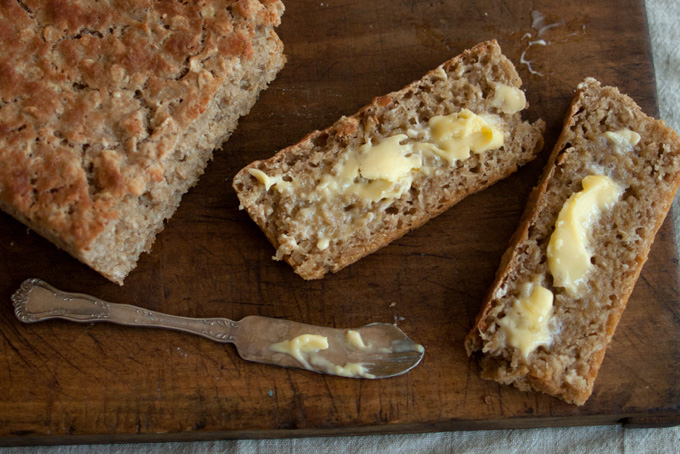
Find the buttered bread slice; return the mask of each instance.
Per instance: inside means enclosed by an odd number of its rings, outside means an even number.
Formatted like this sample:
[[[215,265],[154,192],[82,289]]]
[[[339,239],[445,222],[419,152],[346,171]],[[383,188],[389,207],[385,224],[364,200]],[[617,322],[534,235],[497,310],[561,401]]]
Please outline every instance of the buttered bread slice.
[[[680,183],[680,140],[675,132],[659,121],[645,115],[631,99],[612,87],[604,87],[590,77],[579,85],[560,137],[553,151],[541,181],[532,194],[520,226],[503,258],[495,281],[474,327],[465,340],[467,352],[480,358],[483,377],[526,390],[537,390],[579,405],[584,404],[590,395],[606,350],[647,256],[655,235],[667,213]]]
[[[344,117],[327,129],[311,133],[299,143],[283,150],[270,159],[252,163],[237,174],[233,183],[242,205],[276,248],[275,259],[284,259],[305,279],[321,278],[329,271],[335,272],[385,245],[442,212],[468,195],[480,190],[509,175],[536,156],[542,147],[543,120],[532,123],[522,120],[520,112],[527,107],[519,76],[511,62],[503,56],[497,42],[491,41],[480,44],[447,62],[401,90],[378,98],[351,117]]]

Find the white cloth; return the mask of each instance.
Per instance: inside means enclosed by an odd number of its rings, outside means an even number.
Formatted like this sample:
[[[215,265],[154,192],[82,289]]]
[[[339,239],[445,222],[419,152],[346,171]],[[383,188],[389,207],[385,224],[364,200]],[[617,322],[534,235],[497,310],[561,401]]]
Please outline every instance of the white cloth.
[[[91,452],[124,454],[141,452],[150,453],[246,453],[268,454],[344,452],[361,454],[378,453],[456,453],[505,454],[534,452],[547,453],[567,453],[614,454],[633,453],[676,454],[680,446],[680,427],[652,429],[630,429],[619,426],[533,429],[416,434],[382,435],[372,436],[268,440],[231,440],[208,442],[140,444],[19,448],[0,448],[0,454],[83,454]],[[680,131],[680,115],[677,109],[680,104],[680,45],[680,0],[646,0],[656,72],[661,117],[676,131]],[[676,234],[680,231],[680,216],[675,216]],[[680,212],[677,199],[675,213]]]
[[[601,426],[599,427],[529,429],[463,432],[452,432],[410,435],[409,434],[322,438],[263,440],[230,440],[209,442],[135,444],[16,448],[0,449],[1,454],[88,454],[94,451],[100,454],[129,454],[142,452],[154,454],[233,453],[266,454],[308,454],[331,453],[369,454],[446,454],[450,453],[465,454],[520,454],[533,453],[560,454],[576,453],[605,454],[633,453],[676,454],[680,445],[680,431],[676,428],[648,429],[626,429],[620,426]]]

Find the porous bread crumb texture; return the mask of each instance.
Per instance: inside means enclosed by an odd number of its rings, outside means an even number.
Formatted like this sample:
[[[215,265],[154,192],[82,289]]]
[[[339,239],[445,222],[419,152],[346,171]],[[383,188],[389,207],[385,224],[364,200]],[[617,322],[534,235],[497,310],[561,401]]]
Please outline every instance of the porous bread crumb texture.
[[[105,276],[120,284],[136,263],[140,253],[150,248],[164,221],[174,213],[184,192],[195,184],[216,147],[235,129],[238,118],[250,110],[259,93],[275,76],[284,63],[283,46],[273,30],[280,22],[284,4],[277,0],[254,0],[189,2],[144,0],[133,2],[124,1],[0,0],[0,160],[0,207]]]
[[[543,120],[531,124],[521,119],[520,113],[507,115],[488,101],[494,95],[496,82],[520,88],[521,81],[512,63],[504,56],[495,40],[480,44],[447,62],[401,90],[375,99],[353,116],[344,117],[325,130],[312,132],[299,143],[283,150],[268,160],[254,162],[239,172],[234,179],[234,187],[244,208],[278,250],[275,258],[285,260],[305,279],[319,279],[329,271],[335,272],[387,244],[442,212],[466,196],[482,189],[507,176],[535,157],[542,147]],[[379,143],[382,139],[426,126],[431,117],[459,112],[463,107],[477,114],[484,113],[498,115],[506,138],[503,147],[451,164],[434,156],[423,155],[424,166],[432,166],[437,170],[429,176],[416,171],[411,189],[399,198],[370,202],[356,196],[340,197],[327,207],[325,216],[306,217],[304,195],[312,191],[348,149],[356,149],[367,142]],[[286,181],[295,180],[298,190],[289,192],[269,191],[249,173],[249,169],[259,169],[269,176],[280,176]],[[317,245],[320,233],[332,239],[323,251]],[[372,212],[373,220],[356,223]],[[348,225],[352,229],[349,236],[340,234]]]
[[[499,269],[495,282],[474,327],[466,339],[467,354],[479,354],[483,377],[526,390],[532,389],[556,396],[568,402],[583,405],[592,393],[594,382],[610,341],[647,256],[655,235],[667,213],[680,183],[680,141],[676,133],[659,121],[645,115],[631,99],[612,87],[602,87],[595,79],[587,78],[579,87],[562,132],[539,185],[534,189],[523,218]],[[622,197],[611,209],[604,211],[592,228],[591,251],[595,254],[580,297],[569,297],[564,289],[553,285],[546,258],[547,246],[560,210],[571,195],[581,190],[583,177],[596,173],[608,176],[624,190]],[[525,360],[515,348],[506,347],[503,332],[498,330],[498,322],[518,296],[522,283],[533,281],[538,275],[540,284],[554,293],[554,311],[549,323],[553,338],[547,347],[540,346]],[[629,129],[638,133],[642,138],[632,151],[617,152],[602,135],[606,132]]]

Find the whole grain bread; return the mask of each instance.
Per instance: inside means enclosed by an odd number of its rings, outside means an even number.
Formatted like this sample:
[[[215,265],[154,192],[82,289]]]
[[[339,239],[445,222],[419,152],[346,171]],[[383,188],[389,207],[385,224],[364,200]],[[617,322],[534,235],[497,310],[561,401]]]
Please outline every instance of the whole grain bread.
[[[119,285],[135,265],[141,252],[149,250],[164,221],[174,213],[184,192],[197,182],[213,152],[235,129],[238,118],[249,111],[261,90],[267,86],[285,62],[282,44],[274,31],[285,8],[279,0],[212,0],[201,2],[174,2],[151,0],[139,2],[38,0],[21,2],[3,1],[0,10],[0,161],[0,208],[1,208]]]
[[[656,233],[669,210],[680,181],[680,138],[662,122],[645,115],[632,99],[612,87],[603,87],[595,79],[589,78],[580,84],[567,114],[561,135],[552,153],[539,185],[533,191],[521,222],[502,261],[495,280],[474,326],[464,342],[468,354],[479,356],[483,377],[526,390],[537,390],[579,405],[584,404],[593,391],[594,383],[609,344],[647,256]],[[575,295],[556,285],[546,260],[547,250],[559,213],[569,197],[580,190],[583,179],[590,174],[603,174],[615,182],[623,191],[618,201],[602,213],[592,226],[590,244],[593,265]],[[527,355],[522,355],[518,349],[507,345],[504,331],[499,325],[508,314],[521,291],[521,285],[534,280],[554,294],[552,315],[547,319],[551,340]],[[607,138],[607,133],[627,130],[639,134],[639,142],[622,148]]]
[[[498,103],[492,101],[499,85],[520,88],[521,81],[513,65],[502,53],[495,40],[478,45],[445,63],[399,91],[377,98],[354,115],[342,118],[325,130],[312,132],[297,144],[280,151],[270,159],[251,163],[235,176],[233,184],[241,203],[277,250],[275,259],[284,259],[305,279],[319,279],[329,271],[335,272],[421,225],[467,196],[484,188],[509,175],[534,158],[542,147],[543,120],[532,123],[522,120],[520,112],[505,113]],[[399,197],[368,201],[356,194],[345,194],[332,198],[321,207],[314,201],[323,179],[341,172],[337,167],[352,152],[367,144],[379,144],[402,133],[406,144],[419,140],[413,131],[424,127],[432,117],[456,113],[466,109],[476,114],[492,116],[506,139],[500,148],[471,155],[468,159],[449,162],[436,156],[423,156],[423,167],[428,166],[429,172],[411,170],[412,183]],[[278,181],[282,187],[291,182],[295,190],[280,190],[270,181]],[[269,178],[267,185],[256,177],[257,172],[262,178]],[[367,181],[363,174],[355,182]]]

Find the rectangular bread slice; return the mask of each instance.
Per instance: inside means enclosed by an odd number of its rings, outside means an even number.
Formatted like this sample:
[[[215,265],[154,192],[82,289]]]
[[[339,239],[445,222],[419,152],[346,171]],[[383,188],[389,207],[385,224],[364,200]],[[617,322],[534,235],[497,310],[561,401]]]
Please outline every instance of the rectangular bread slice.
[[[563,129],[540,182],[531,195],[523,218],[500,265],[497,275],[475,324],[464,343],[468,354],[479,356],[483,377],[515,386],[522,390],[537,390],[579,405],[584,404],[590,395],[606,350],[645,261],[656,233],[669,210],[680,181],[680,141],[676,133],[661,121],[646,116],[630,98],[612,87],[603,87],[595,79],[589,78],[580,84],[568,112]],[[588,204],[597,191],[606,199],[598,208]],[[576,240],[564,235],[576,231],[583,247],[580,254]],[[595,185],[595,180],[612,182],[619,188]],[[580,257],[586,265],[579,269],[573,257]]]
[[[0,11],[0,75],[0,208],[119,285],[135,265],[141,252],[149,250],[164,221],[174,213],[184,192],[197,182],[213,152],[233,131],[240,116],[245,115],[285,62],[282,44],[274,31],[285,8],[279,0],[211,0],[203,2],[172,2],[153,0],[139,3],[41,0],[30,2],[7,2]]]
[[[319,279],[329,271],[335,272],[389,243],[441,213],[468,195],[480,190],[509,175],[534,158],[542,147],[543,120],[531,124],[522,120],[520,112],[526,105],[519,75],[494,40],[478,45],[445,63],[399,91],[377,98],[354,115],[342,118],[326,130],[311,132],[300,142],[279,152],[270,159],[251,163],[235,176],[233,184],[241,203],[277,250],[274,259],[285,259],[304,279]]]

